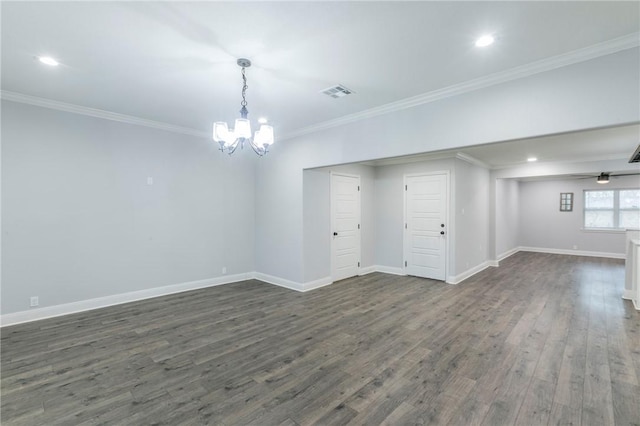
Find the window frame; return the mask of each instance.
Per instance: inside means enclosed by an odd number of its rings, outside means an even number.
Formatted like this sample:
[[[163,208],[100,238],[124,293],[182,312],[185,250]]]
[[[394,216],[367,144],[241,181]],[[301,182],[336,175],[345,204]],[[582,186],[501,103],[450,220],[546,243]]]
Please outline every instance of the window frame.
[[[620,228],[620,211],[640,211],[640,208],[620,208],[620,191],[640,191],[640,188],[613,188],[611,189],[583,189],[583,229],[587,231],[623,231],[628,228]],[[586,223],[586,216],[589,211],[613,211],[613,227],[588,227]],[[613,208],[587,208],[587,192],[613,192]]]

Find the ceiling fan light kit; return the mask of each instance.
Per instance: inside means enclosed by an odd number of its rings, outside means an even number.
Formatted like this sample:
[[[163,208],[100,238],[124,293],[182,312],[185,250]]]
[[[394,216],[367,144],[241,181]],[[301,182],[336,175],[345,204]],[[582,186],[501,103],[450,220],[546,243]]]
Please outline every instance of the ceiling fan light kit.
[[[609,183],[609,174],[607,173],[601,173],[597,178],[597,183],[600,184],[605,184]]]
[[[245,70],[251,66],[251,60],[244,58],[237,59],[237,65],[241,67],[241,71],[243,82],[241,108],[240,112],[241,118],[237,118],[233,129],[230,130],[226,122],[215,122],[213,125],[213,140],[219,143],[221,152],[226,152],[230,155],[234,153],[238,146],[243,150],[245,142],[249,144],[257,155],[262,156],[266,154],[269,148],[274,142],[274,131],[272,126],[265,124],[261,124],[260,129],[256,131],[252,139],[251,123],[247,117],[249,112],[246,107],[247,105],[246,99],[247,81]]]

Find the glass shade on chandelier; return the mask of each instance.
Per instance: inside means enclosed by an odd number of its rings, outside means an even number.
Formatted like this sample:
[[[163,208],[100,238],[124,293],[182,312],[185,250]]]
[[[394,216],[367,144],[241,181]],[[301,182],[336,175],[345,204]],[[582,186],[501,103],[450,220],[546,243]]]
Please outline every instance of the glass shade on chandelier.
[[[245,141],[249,143],[258,155],[263,155],[267,153],[269,148],[274,142],[274,131],[272,126],[263,124],[255,133],[251,139],[251,125],[249,119],[240,118],[235,120],[235,128],[230,130],[226,122],[215,122],[213,126],[213,140],[219,143],[221,152],[226,150],[231,155],[239,145],[241,148]]]
[[[252,137],[251,124],[247,117],[248,115],[246,96],[247,82],[245,74],[245,68],[249,67],[252,63],[247,59],[242,58],[237,61],[238,65],[242,67],[242,75],[243,81],[241,109],[240,111],[241,117],[235,120],[235,125],[233,129],[229,129],[226,122],[214,122],[213,127],[213,140],[219,143],[221,151],[233,154],[238,147],[243,148],[247,142],[260,157],[267,153],[269,148],[274,142],[274,131],[271,125],[262,124]]]

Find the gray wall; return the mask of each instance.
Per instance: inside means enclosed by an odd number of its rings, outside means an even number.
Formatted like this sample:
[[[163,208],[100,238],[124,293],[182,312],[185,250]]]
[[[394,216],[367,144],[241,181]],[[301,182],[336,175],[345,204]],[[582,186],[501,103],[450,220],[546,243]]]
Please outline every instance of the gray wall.
[[[490,182],[488,170],[468,163],[459,159],[455,159],[455,253],[453,275],[458,275],[489,260],[489,228]]]
[[[620,254],[625,254],[625,232],[605,231],[583,231],[583,208],[584,204],[583,189],[599,189],[636,188],[640,187],[640,177],[636,176],[614,178],[608,185],[600,185],[595,182],[595,178],[549,181],[520,182],[520,245],[526,247],[558,249],[563,250],[574,250],[573,245],[577,246],[576,250]],[[572,212],[559,212],[559,198],[561,192],[574,192],[574,206]]]
[[[374,168],[364,165],[352,164],[307,170],[303,171],[303,197],[304,213],[303,217],[304,235],[304,282],[330,277],[331,273],[331,229],[330,194],[331,172],[342,173],[360,176],[361,190],[361,268],[374,266],[375,250],[374,217],[375,213],[374,196]]]
[[[257,209],[261,212],[256,225],[257,271],[298,282],[303,280],[303,169],[418,153],[506,140],[630,123],[640,121],[639,80],[640,66],[638,48],[621,52],[445,99],[279,142],[268,161],[261,161],[258,170]],[[275,235],[272,229],[285,230],[283,235]],[[604,100],[608,108],[602,107]]]
[[[496,179],[495,198],[495,231],[496,259],[500,259],[504,255],[510,251],[517,248],[520,244],[520,210],[519,181],[511,179]]]
[[[330,171],[322,170],[305,170],[303,176],[303,186],[304,208],[303,217],[304,231],[304,281],[309,282],[331,276],[331,222],[330,199]]]
[[[446,171],[450,173],[450,180],[453,181],[454,159],[445,159],[430,161],[377,167],[375,178],[375,204],[376,216],[375,220],[376,250],[376,265],[398,268],[403,268],[404,203],[404,174],[411,174],[426,173],[438,171]],[[454,247],[455,242],[451,233],[448,238],[448,271],[451,272],[454,259]],[[450,188],[454,188],[454,184],[450,181]],[[450,218],[454,218],[450,211]]]
[[[208,140],[95,118],[15,103],[2,101],[2,314],[29,309],[29,296],[38,296],[42,307],[221,276],[225,265],[228,275],[254,271],[254,208],[255,160],[253,155],[222,156]],[[153,177],[153,185],[147,185],[147,177]]]

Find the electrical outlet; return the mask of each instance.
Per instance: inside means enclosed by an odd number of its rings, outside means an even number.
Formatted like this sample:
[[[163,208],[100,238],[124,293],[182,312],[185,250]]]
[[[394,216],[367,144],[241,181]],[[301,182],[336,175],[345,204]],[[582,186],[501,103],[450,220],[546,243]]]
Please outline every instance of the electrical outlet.
[[[30,297],[30,307],[35,307],[39,306],[39,300],[38,296],[32,296],[34,297]]]
[[[222,267],[222,273],[224,276],[227,272],[227,270],[226,266],[224,267]]]
[[[153,185],[153,177],[147,177],[147,185]]]

